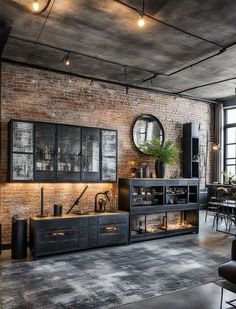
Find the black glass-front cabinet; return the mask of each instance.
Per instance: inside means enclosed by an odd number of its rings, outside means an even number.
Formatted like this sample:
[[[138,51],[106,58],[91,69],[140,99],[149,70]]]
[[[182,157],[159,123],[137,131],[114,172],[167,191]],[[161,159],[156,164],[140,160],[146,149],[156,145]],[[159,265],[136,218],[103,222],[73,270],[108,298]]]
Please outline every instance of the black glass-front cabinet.
[[[86,181],[92,181],[90,180],[99,181],[100,179],[100,130],[98,130],[94,128],[83,128],[82,131],[82,178]]]
[[[117,178],[117,131],[105,129],[74,126],[69,125],[22,121],[18,120],[10,120],[10,181],[47,182],[116,182]]]
[[[81,127],[77,127],[65,125],[58,125],[57,128],[57,179],[60,181],[80,181],[81,177]]]
[[[35,123],[34,127],[35,139],[35,181],[42,181],[46,179],[49,181],[53,181],[56,176],[56,142],[55,138],[56,134],[56,126],[51,124]]]

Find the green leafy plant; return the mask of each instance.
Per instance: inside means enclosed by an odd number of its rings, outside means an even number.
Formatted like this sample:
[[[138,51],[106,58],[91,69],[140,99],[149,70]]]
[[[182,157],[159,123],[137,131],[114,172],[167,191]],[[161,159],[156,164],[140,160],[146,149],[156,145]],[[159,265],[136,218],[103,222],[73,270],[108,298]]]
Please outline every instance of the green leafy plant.
[[[162,144],[161,140],[158,138],[154,138],[150,141],[146,141],[141,144],[141,150],[146,153],[154,157],[159,163],[164,164],[174,165],[178,163],[179,161],[179,156],[180,152],[179,148],[175,145],[173,141],[169,140],[168,140]]]
[[[223,175],[224,179],[224,180],[226,183],[230,182],[228,183],[234,182],[235,184],[235,181],[236,175],[234,175],[230,172],[226,171],[222,171],[221,174]]]

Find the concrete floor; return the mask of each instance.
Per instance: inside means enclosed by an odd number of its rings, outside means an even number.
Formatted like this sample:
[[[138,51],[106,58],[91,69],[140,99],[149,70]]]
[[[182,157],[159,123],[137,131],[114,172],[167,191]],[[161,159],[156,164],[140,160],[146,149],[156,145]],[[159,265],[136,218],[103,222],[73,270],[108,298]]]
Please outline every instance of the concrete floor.
[[[204,285],[189,289],[184,290],[179,292],[175,292],[170,294],[152,298],[146,300],[125,305],[116,308],[125,309],[173,309],[215,309],[220,308],[220,300],[221,288],[217,285],[213,283],[209,283]],[[236,298],[235,294],[231,292],[224,290],[224,296],[223,309],[234,308],[224,302],[227,300],[231,300]]]
[[[0,280],[0,308],[6,309],[19,308],[47,308],[51,309],[68,308],[103,308],[113,308],[118,306],[131,309],[135,308],[182,309],[188,308],[195,309],[219,309],[220,289],[215,283],[219,280],[217,273],[218,266],[230,258],[230,249],[233,236],[215,231],[212,227],[213,217],[208,217],[207,222],[204,221],[205,212],[200,212],[200,234],[192,234],[138,243],[127,246],[120,246],[104,248],[48,257],[34,262],[29,254],[26,261],[11,260],[10,250],[4,251],[0,257],[0,271],[2,280]],[[235,298],[231,293],[225,292],[226,299]],[[231,306],[224,305],[224,309]]]

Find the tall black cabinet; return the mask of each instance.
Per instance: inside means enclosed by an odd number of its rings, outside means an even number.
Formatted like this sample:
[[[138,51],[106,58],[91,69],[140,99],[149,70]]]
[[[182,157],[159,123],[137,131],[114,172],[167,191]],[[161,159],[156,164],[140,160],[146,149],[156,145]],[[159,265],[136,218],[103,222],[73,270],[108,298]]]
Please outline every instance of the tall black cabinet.
[[[199,178],[199,172],[200,168],[199,161],[200,156],[199,135],[199,124],[195,123],[187,123],[183,125],[183,177],[188,178]]]
[[[30,122],[18,120],[10,120],[10,181],[29,182],[35,181],[36,182],[116,182],[117,178],[117,131],[114,130],[86,127],[37,122]]]

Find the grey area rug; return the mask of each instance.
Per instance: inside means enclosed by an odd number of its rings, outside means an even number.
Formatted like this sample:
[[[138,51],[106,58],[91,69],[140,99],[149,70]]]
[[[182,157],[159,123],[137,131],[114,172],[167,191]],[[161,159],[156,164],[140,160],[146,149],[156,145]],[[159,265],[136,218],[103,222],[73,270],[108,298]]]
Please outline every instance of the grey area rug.
[[[42,308],[46,309],[63,308],[110,308],[156,296],[218,280],[217,271],[218,265],[226,261],[224,257],[197,246],[191,235],[181,236],[181,237],[137,243],[129,246],[122,246],[96,249],[44,258],[36,261],[14,262],[5,262],[0,265],[1,276],[0,285],[0,293],[2,301],[2,308]]]

